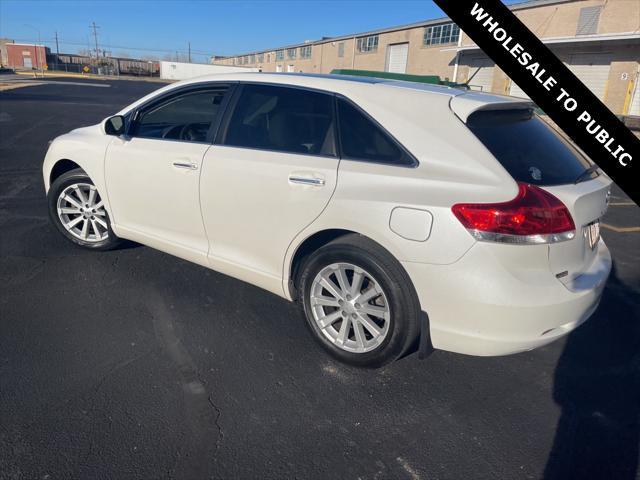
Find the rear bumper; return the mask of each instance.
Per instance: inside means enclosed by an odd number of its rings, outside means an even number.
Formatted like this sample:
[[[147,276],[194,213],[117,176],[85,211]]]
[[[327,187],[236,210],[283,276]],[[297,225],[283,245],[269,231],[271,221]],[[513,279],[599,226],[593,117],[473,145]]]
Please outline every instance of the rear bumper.
[[[432,265],[407,262],[402,263],[414,283],[422,307],[429,315],[431,341],[434,348],[472,355],[489,356],[510,354],[530,350],[547,344],[567,334],[589,318],[597,308],[611,268],[611,256],[604,242],[600,241],[596,257],[588,270],[567,286],[557,280],[548,267],[548,248],[544,245],[529,247],[499,245],[478,242],[460,261],[450,265]],[[517,271],[512,267],[514,260],[518,265]]]

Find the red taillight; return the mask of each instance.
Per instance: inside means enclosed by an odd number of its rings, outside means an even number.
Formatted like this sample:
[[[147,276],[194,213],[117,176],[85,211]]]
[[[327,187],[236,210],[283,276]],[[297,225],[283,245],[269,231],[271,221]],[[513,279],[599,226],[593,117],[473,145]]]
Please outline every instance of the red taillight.
[[[456,204],[451,208],[458,220],[480,240],[511,241],[515,243],[544,243],[572,239],[575,233],[575,226],[570,213],[564,204],[555,196],[536,186],[518,182],[519,192],[513,200],[504,203],[482,204]],[[520,242],[516,237],[528,237]]]

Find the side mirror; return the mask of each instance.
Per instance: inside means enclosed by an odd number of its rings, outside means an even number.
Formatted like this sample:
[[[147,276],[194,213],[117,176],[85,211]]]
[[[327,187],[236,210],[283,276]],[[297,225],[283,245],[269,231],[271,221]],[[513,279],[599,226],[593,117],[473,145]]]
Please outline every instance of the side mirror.
[[[107,135],[118,136],[122,135],[124,133],[125,127],[124,117],[120,115],[116,115],[107,119],[104,126],[105,132]]]

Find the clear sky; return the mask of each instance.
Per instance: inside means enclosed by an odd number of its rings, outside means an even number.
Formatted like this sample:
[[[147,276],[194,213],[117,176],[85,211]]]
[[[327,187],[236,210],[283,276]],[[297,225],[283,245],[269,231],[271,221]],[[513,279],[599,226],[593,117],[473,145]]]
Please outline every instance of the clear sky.
[[[318,39],[324,36],[334,36],[405,24],[445,16],[432,1],[424,0],[234,0],[115,0],[103,1],[85,0],[65,1],[0,0],[0,37],[7,37],[19,42],[37,42],[39,29],[42,42],[55,51],[54,33],[58,32],[61,52],[70,53],[95,48],[90,26],[93,21],[99,26],[98,35],[99,48],[103,48],[113,55],[146,56],[160,58],[184,54],[190,41],[193,61],[205,62],[211,54],[227,55]],[[504,3],[517,3],[508,0]]]

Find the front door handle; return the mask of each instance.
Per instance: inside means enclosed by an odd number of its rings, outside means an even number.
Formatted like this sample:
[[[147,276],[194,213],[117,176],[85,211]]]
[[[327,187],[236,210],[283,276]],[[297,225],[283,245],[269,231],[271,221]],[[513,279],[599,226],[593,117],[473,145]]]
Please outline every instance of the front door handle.
[[[173,166],[177,168],[193,170],[196,170],[198,167],[198,165],[194,163],[188,162],[173,162]]]
[[[305,177],[293,175],[290,175],[288,179],[290,183],[306,185],[317,186],[325,186],[325,180],[321,178],[314,177],[308,178],[310,177]]]

